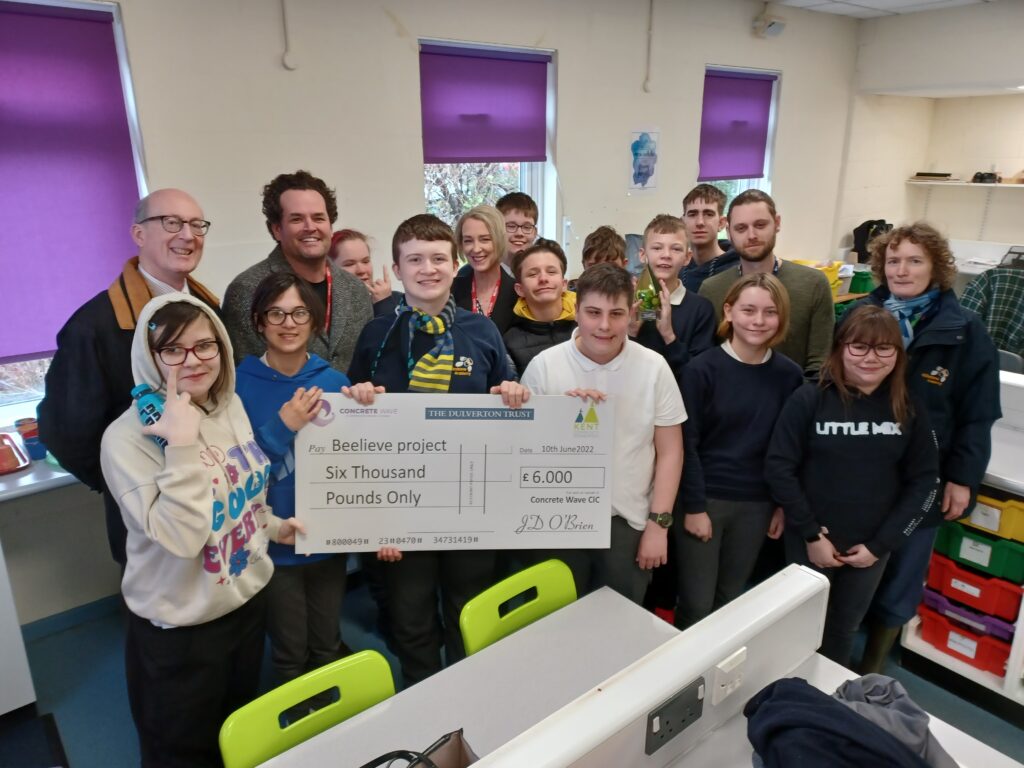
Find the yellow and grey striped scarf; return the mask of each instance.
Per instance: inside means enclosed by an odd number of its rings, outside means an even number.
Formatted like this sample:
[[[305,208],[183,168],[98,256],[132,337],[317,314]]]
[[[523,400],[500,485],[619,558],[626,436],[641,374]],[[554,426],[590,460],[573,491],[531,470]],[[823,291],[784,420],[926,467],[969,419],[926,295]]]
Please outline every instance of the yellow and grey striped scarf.
[[[430,316],[410,306],[408,360],[409,384],[408,388],[410,392],[448,392],[453,374],[454,354],[454,343],[451,331],[456,309],[454,298],[450,296],[448,302],[439,315]],[[412,349],[415,333],[418,330],[437,337],[435,346],[418,360],[413,359]]]

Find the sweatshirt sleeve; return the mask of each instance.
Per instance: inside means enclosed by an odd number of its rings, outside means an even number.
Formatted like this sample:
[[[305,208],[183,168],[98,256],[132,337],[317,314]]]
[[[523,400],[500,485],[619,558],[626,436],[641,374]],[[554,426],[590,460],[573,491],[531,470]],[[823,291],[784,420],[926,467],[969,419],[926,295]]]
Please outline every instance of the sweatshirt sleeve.
[[[682,392],[688,419],[683,431],[684,445],[684,463],[677,508],[684,514],[694,514],[706,511],[706,490],[702,465],[699,454],[703,419],[702,406],[707,395],[707,386],[706,371],[689,369],[682,374]]]
[[[919,526],[934,505],[939,488],[937,443],[923,404],[915,403],[915,408],[910,441],[902,462],[902,489],[898,501],[872,539],[863,543],[877,557],[900,548],[913,531]]]
[[[254,435],[258,444],[275,466],[284,460],[286,456],[292,449],[296,434],[283,421],[278,412],[274,412],[265,422],[254,429]]]
[[[714,346],[715,315],[712,305],[703,297],[695,295],[684,300],[695,302],[694,307],[686,319],[688,327],[674,329],[676,337],[672,343],[664,346],[663,355],[676,377],[681,379],[683,370],[694,357]]]
[[[101,461],[108,486],[129,526],[140,529],[145,536],[175,556],[189,559],[199,557],[210,535],[211,506],[209,479],[201,461],[199,444],[184,446],[167,446],[160,457],[158,446],[139,445],[138,440],[149,440],[138,433],[128,435],[120,419],[104,434],[101,451]]]
[[[807,383],[798,389],[785,405],[775,425],[765,462],[765,479],[772,492],[774,499],[784,510],[786,526],[797,531],[803,539],[818,533],[820,527],[809,504],[800,480],[801,469],[807,455],[809,430],[818,400],[818,390],[816,385]]]

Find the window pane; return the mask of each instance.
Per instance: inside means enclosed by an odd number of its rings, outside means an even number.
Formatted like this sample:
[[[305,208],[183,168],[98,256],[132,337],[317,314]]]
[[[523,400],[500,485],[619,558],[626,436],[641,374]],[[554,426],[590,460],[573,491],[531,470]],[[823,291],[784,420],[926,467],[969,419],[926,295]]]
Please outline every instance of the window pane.
[[[52,358],[43,359],[4,364],[0,364],[0,407],[22,402],[40,400],[44,392],[44,378]]]
[[[497,200],[506,194],[520,189],[520,163],[482,163],[428,164],[424,166],[426,211],[435,215],[453,227],[463,213],[478,205],[494,205]]]

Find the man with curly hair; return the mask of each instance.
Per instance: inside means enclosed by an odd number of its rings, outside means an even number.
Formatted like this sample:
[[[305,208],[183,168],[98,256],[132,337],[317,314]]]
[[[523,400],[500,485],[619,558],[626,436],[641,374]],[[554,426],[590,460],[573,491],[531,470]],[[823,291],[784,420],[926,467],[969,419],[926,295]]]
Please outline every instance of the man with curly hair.
[[[254,331],[250,316],[252,299],[257,285],[270,273],[285,270],[293,272],[308,282],[324,304],[326,311],[326,324],[310,337],[309,350],[329,361],[334,368],[344,371],[348,369],[359,333],[372,317],[370,297],[360,280],[328,260],[333,224],[337,219],[337,205],[334,191],[322,180],[303,170],[279,175],[264,187],[262,208],[267,228],[277,245],[267,258],[242,272],[228,286],[223,305],[224,318],[234,349],[236,363],[251,354],[259,356],[266,350],[262,338]]]

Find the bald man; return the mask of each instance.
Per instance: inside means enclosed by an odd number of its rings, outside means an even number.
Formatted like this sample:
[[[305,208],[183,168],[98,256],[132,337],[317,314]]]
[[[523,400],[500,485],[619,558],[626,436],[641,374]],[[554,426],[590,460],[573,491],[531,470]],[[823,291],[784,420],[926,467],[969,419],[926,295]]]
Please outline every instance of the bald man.
[[[188,194],[178,189],[161,189],[138,201],[130,231],[139,255],[128,260],[110,287],[78,308],[57,335],[57,350],[46,376],[45,396],[38,409],[40,438],[67,471],[104,497],[109,542],[114,559],[124,566],[126,530],[117,505],[107,490],[102,477],[99,460],[101,438],[106,427],[130,406],[134,383],[130,355],[136,320],[143,306],[155,296],[173,292],[187,292],[216,309],[219,300],[202,285],[188,277],[201,261],[205,236],[210,226],[197,202]]]

